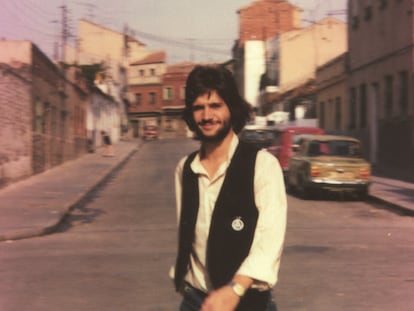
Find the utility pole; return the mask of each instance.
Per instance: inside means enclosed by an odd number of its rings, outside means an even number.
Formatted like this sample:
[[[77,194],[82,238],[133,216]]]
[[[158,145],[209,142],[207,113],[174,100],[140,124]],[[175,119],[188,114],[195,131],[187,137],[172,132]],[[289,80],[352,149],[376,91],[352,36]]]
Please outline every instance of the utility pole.
[[[62,23],[61,40],[62,44],[61,49],[62,47],[61,58],[61,62],[64,63],[65,63],[66,59],[66,55],[65,51],[67,42],[68,34],[68,30],[67,9],[66,5],[62,5],[64,6],[60,6],[60,7],[62,11]]]
[[[55,41],[53,43],[53,60],[57,63],[59,60],[59,42],[58,44],[59,38],[59,33],[57,33],[56,36]],[[58,24],[58,20],[53,20],[49,22],[55,24]],[[56,29],[56,26],[53,27]]]
[[[66,55],[65,51],[67,42],[68,35],[69,35],[68,31],[67,8],[65,4],[59,7],[62,11],[62,18],[61,41],[62,44],[61,49],[62,49],[61,56],[61,72],[62,76],[61,79],[61,83],[59,86],[59,90],[61,101],[60,133],[60,137],[64,142],[67,138],[67,131],[68,109],[66,99],[66,70],[65,66],[66,60]],[[65,153],[65,144],[62,144],[60,152],[63,154]]]

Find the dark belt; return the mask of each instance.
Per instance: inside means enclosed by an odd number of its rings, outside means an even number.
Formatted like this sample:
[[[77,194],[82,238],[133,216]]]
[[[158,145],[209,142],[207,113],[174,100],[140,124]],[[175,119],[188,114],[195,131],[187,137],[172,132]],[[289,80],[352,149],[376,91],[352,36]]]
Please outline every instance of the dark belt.
[[[194,287],[190,284],[186,282],[183,287],[182,292],[183,296],[184,295],[192,293],[197,294],[197,296],[198,296],[204,300],[208,295],[208,294]]]

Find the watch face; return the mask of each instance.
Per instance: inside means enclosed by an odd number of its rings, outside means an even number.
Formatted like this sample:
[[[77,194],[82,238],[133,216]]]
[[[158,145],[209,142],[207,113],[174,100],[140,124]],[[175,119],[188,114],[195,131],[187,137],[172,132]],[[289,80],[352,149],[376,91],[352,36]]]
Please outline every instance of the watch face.
[[[232,286],[233,291],[239,296],[242,297],[244,295],[245,291],[244,287],[242,285],[235,283],[233,283]]]

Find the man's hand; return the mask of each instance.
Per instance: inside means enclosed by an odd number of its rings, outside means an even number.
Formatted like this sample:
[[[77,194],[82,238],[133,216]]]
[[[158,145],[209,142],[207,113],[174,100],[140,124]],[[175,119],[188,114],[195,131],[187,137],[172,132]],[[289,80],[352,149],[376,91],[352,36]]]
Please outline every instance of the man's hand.
[[[234,311],[236,308],[240,300],[240,297],[236,295],[232,288],[228,284],[210,293],[208,297],[205,299],[201,309],[201,311]]]

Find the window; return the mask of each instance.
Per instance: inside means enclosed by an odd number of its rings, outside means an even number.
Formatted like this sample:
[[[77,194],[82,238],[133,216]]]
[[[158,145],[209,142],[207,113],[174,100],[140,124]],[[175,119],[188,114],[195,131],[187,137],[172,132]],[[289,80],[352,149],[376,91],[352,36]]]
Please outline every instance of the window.
[[[136,105],[141,105],[142,99],[142,97],[141,93],[136,93],[135,96],[135,101]]]
[[[360,98],[360,107],[359,105],[360,111],[360,116],[359,114],[360,120],[360,128],[365,128],[367,123],[367,101],[366,86],[367,85],[363,84],[361,85],[360,86],[360,90],[359,94]]]
[[[340,97],[336,97],[335,104],[335,127],[338,131],[341,127],[341,99]]]
[[[359,11],[359,7],[360,5],[359,0],[351,0],[351,18],[350,22],[352,29],[357,29],[359,25],[359,16],[360,12]]]
[[[151,76],[155,76],[155,69],[153,68],[150,69],[150,74]]]
[[[43,128],[42,130],[44,134],[50,134],[51,118],[51,107],[50,103],[46,102],[43,107],[44,107],[43,120]]]
[[[38,99],[35,103],[35,110],[34,127],[34,131],[38,133],[44,133],[45,129],[44,114],[44,106],[42,102]]]
[[[324,128],[325,126],[325,103],[323,102],[320,103],[319,120],[319,124],[321,128]]]
[[[359,25],[359,17],[357,16],[353,16],[352,19],[352,29],[357,29]]]
[[[66,128],[67,124],[68,114],[66,110],[61,110],[60,113],[60,138],[65,139],[66,137]]]
[[[372,6],[370,5],[368,6],[366,6],[364,11],[365,15],[364,13],[364,19],[366,20],[370,20],[372,17]]]
[[[361,157],[361,147],[359,143],[354,141],[341,140],[319,141],[314,140],[309,143],[308,154],[310,156],[330,156],[353,157]]]
[[[139,70],[139,74],[141,77],[145,76],[145,70],[141,69]]]
[[[328,105],[326,113],[328,117],[329,116],[331,117],[325,118],[329,121],[326,123],[328,123],[326,128],[328,129],[332,129],[333,128],[333,124],[334,120],[332,117],[334,114],[334,103],[333,99],[329,99],[328,101]]]
[[[391,117],[392,113],[393,99],[393,77],[389,75],[385,77],[385,85],[384,89],[385,95],[384,93],[385,105],[384,109],[385,115],[385,117]]]
[[[52,106],[51,109],[51,135],[54,137],[58,135],[57,130],[57,110],[55,106]]]
[[[149,95],[149,104],[154,105],[156,104],[156,93],[154,92],[150,92]]]
[[[164,94],[163,99],[166,100],[172,100],[173,98],[173,89],[170,87],[165,87],[164,90]]]
[[[349,105],[349,123],[348,125],[349,129],[355,129],[356,123],[356,90],[355,88],[351,88],[350,90],[350,94],[349,99],[350,100]]]
[[[399,93],[398,91],[399,97],[399,111],[401,116],[406,116],[408,113],[408,96],[409,92],[408,87],[408,72],[406,71],[401,71],[399,75]]]

